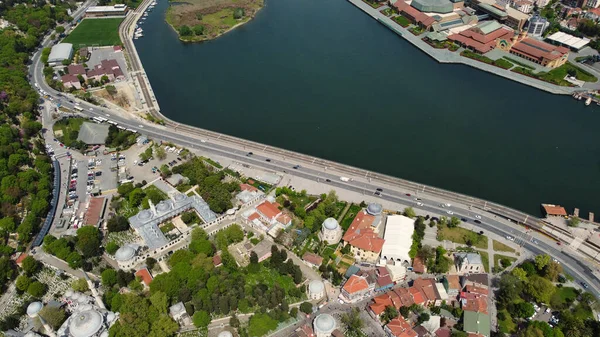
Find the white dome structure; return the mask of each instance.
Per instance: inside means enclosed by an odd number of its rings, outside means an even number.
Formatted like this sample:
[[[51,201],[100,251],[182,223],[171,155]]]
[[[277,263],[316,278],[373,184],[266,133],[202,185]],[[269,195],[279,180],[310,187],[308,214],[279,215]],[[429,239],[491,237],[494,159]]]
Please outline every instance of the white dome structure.
[[[383,209],[381,204],[375,203],[370,203],[367,207],[366,211],[367,211],[368,214],[375,216],[381,215]]]
[[[332,335],[332,333],[336,328],[336,322],[334,318],[329,314],[320,314],[314,319],[313,326],[316,337],[328,337]]]
[[[43,305],[41,302],[37,301],[29,304],[26,310],[27,315],[32,318],[36,317],[43,307]]]
[[[314,300],[318,300],[324,297],[325,293],[325,287],[324,283],[320,280],[311,280],[308,286],[308,295],[309,299]]]
[[[319,233],[319,237],[321,241],[327,241],[328,244],[337,244],[341,240],[343,232],[341,227],[336,219],[332,218],[328,218],[323,222],[321,231]]]
[[[233,334],[231,332],[227,331],[223,331],[219,333],[217,337],[233,337]]]
[[[93,336],[100,331],[103,326],[103,317],[98,311],[94,310],[87,310],[76,314],[74,317],[71,317],[69,325],[69,334],[74,337],[89,337]]]
[[[135,256],[136,252],[136,248],[135,250],[131,245],[126,244],[118,249],[115,253],[115,260],[117,261],[119,268],[124,269],[131,268],[134,261],[133,260]]]

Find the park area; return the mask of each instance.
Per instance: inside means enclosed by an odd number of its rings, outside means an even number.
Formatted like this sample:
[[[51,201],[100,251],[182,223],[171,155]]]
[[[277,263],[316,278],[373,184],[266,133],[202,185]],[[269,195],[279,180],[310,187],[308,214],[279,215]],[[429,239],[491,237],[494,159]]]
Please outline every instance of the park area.
[[[73,44],[74,49],[85,47],[98,46],[105,46],[120,45],[121,43],[118,30],[123,18],[104,18],[100,19],[86,19],[79,23],[76,27],[62,42]]]
[[[564,79],[567,75],[572,76],[581,81],[593,83],[599,81],[596,77],[584,70],[568,62],[563,65],[546,72],[535,73],[530,69],[523,67],[515,67],[512,71],[541,80],[561,86],[572,86],[574,85]]]
[[[480,234],[464,228],[458,227],[450,227],[443,225],[439,225],[438,230],[438,240],[440,241],[447,240],[453,242],[482,249],[488,249],[488,240],[487,236]]]

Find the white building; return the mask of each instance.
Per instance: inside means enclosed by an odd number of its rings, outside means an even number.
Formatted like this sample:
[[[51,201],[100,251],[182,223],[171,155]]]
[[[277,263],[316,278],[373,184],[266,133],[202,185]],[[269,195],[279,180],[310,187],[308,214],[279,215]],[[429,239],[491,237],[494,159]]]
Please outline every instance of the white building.
[[[463,274],[464,273],[483,273],[485,272],[481,257],[478,253],[466,253],[456,253],[454,254],[457,273]]]
[[[342,239],[343,231],[337,220],[333,218],[326,218],[322,225],[322,228],[318,235],[321,241],[327,241],[328,244],[337,244]]]
[[[170,307],[169,309],[169,313],[172,318],[181,326],[187,326],[192,324],[192,322],[191,318],[187,312],[183,303],[182,302],[178,302]]]
[[[120,269],[128,269],[132,267],[135,263],[135,259],[136,249],[129,244],[125,244],[125,245],[119,248],[115,253],[115,259]]]
[[[118,314],[106,310],[95,305],[94,298],[70,290],[65,293],[64,298],[68,305],[72,315],[61,325],[57,332],[57,336],[62,337],[108,337],[108,329],[118,320]]]
[[[519,11],[523,13],[528,14],[533,10],[534,3],[530,0],[514,0],[516,1],[512,1],[511,6],[512,7]]]
[[[551,0],[536,0],[535,3],[540,9],[546,6],[547,6],[550,1]]]
[[[61,65],[64,60],[70,60],[73,54],[73,45],[69,43],[60,43],[53,46],[49,55],[47,63],[51,66]]]
[[[323,282],[319,280],[313,280],[309,282],[308,291],[308,296],[310,300],[318,300],[324,297],[325,293],[325,286]]]
[[[86,11],[86,17],[104,17],[123,16],[127,14],[128,9],[125,4],[116,4],[112,6],[90,6]]]
[[[384,242],[381,254],[382,259],[410,263],[411,259],[409,253],[412,243],[412,237],[414,230],[414,220],[410,218],[400,215],[392,215],[387,217],[387,219],[384,236],[385,242]]]
[[[536,37],[541,37],[550,24],[550,23],[546,18],[542,17],[538,14],[536,14],[530,18],[527,30],[528,35]]]
[[[328,337],[332,335],[332,333],[336,328],[337,324],[335,320],[332,315],[326,314],[320,314],[314,319],[313,326],[314,332],[316,337]]]

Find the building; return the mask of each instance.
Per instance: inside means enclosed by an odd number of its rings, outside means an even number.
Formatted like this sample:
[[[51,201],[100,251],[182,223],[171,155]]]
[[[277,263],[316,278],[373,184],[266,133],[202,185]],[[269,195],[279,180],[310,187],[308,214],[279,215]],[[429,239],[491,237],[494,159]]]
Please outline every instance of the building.
[[[330,245],[339,243],[342,237],[343,231],[337,220],[333,218],[328,218],[323,222],[321,230],[318,235],[321,241],[326,241]]]
[[[93,68],[87,71],[86,76],[87,74],[88,79],[92,79],[100,82],[105,75],[109,81],[120,80],[125,78],[125,77],[118,63],[114,58],[110,60],[102,60],[100,64],[97,65]]]
[[[106,209],[107,203],[107,199],[103,197],[91,197],[86,212],[84,216],[84,220],[83,224],[92,226],[99,227],[104,216]]]
[[[207,203],[200,197],[196,195],[189,197],[181,193],[175,192],[171,194],[169,199],[159,202],[156,206],[151,205],[150,209],[143,210],[128,219],[131,226],[143,239],[146,245],[150,249],[156,249],[168,244],[168,240],[158,227],[158,225],[192,208],[193,208],[206,224],[214,221],[218,218],[210,209]]]
[[[252,247],[252,251],[255,252],[258,258],[258,262],[261,262],[271,257],[271,251],[272,243],[267,240],[263,240],[257,244],[253,249]]]
[[[413,330],[410,324],[401,316],[393,319],[384,327],[384,331],[388,337],[417,337],[417,333]]]
[[[392,6],[403,16],[407,18],[412,23],[417,25],[427,30],[429,30],[436,21],[434,17],[429,16],[415,8],[411,6],[403,0],[397,0]]]
[[[78,135],[77,140],[81,141],[88,145],[104,145],[109,133],[109,125],[105,124],[100,124],[89,122],[83,122],[80,128]]]
[[[73,45],[69,43],[58,43],[52,47],[47,62],[50,66],[54,66],[61,65],[64,60],[71,60],[73,53]]]
[[[566,47],[552,45],[545,42],[526,37],[527,33],[525,32],[515,35],[510,39],[502,39],[498,40],[497,47],[503,50],[520,57],[548,68],[556,68],[566,63],[569,55],[569,51]]]
[[[245,204],[251,203],[258,200],[264,196],[264,195],[265,194],[255,187],[251,185],[247,184],[243,183],[245,184],[240,184],[240,186],[241,192],[236,195],[236,198],[240,203]]]
[[[189,178],[185,177],[178,173],[175,174],[173,174],[165,180],[168,183],[172,186],[175,187],[179,185],[180,184],[184,183],[184,184],[189,182]]]
[[[308,291],[308,298],[311,300],[319,300],[325,296],[325,286],[323,282],[319,280],[313,280],[309,282],[309,283],[307,291]]]
[[[104,337],[108,335],[108,329],[118,320],[118,315],[103,308],[103,304],[100,298],[100,303],[95,302],[94,298],[80,293],[68,290],[64,296],[63,301],[68,303],[68,309],[71,313],[70,317],[65,321],[57,331],[56,335],[59,337]]]
[[[456,9],[461,8],[465,5],[462,0],[452,0],[454,1],[446,0],[413,0],[410,4],[412,7],[424,13],[434,13],[445,14],[452,13]]]
[[[417,289],[423,296],[424,305],[427,306],[433,304],[437,306],[441,305],[442,299],[439,293],[438,295],[435,279],[426,279],[419,277],[413,281],[413,285],[412,285],[411,289]],[[413,290],[416,295],[417,292]],[[416,298],[415,301],[416,304]]]
[[[478,253],[470,253],[458,252],[454,254],[454,261],[457,273],[461,274],[470,273],[479,273],[484,272],[484,268],[483,263],[481,257]]]
[[[169,315],[181,326],[187,326],[192,324],[192,322],[191,318],[187,312],[183,302],[179,302],[172,305],[169,309]]]
[[[133,267],[135,263],[136,248],[129,244],[125,244],[116,251],[114,256],[120,269],[129,269]]]
[[[124,4],[116,4],[112,6],[90,6],[86,11],[85,16],[90,18],[97,17],[113,17],[113,16],[117,17],[126,15],[128,10],[127,6]]]
[[[146,268],[142,268],[136,272],[135,275],[136,277],[140,277],[143,284],[147,287],[149,287],[151,282],[152,282],[153,278],[148,269]]]
[[[377,278],[376,282],[375,291],[379,291],[378,292],[387,290],[393,287],[394,283],[390,274],[386,267],[381,266],[376,269],[376,274]]]
[[[485,337],[489,337],[491,329],[490,326],[490,316],[486,314],[470,311],[465,311],[463,318],[463,331],[474,334],[479,334]]]
[[[413,242],[412,237],[414,230],[414,220],[408,217],[401,215],[390,215],[387,218],[384,236],[384,242],[381,253],[382,258],[386,260],[394,260],[403,263],[410,263],[411,259],[409,253]]]
[[[529,21],[529,22],[527,30],[528,35],[536,37],[541,37],[550,24],[550,22],[545,18],[536,13],[534,16],[533,15]]]
[[[578,52],[590,43],[590,39],[586,38],[581,38],[568,34],[561,32],[556,32],[545,39],[555,45],[559,45],[568,48],[573,51]]]
[[[513,30],[500,24],[496,21],[484,21],[468,29],[462,31],[456,34],[452,34],[448,36],[448,39],[466,48],[481,54],[486,53],[496,48],[498,38],[499,39],[510,39],[514,34]]]
[[[311,326],[307,324],[305,324],[295,330],[290,337],[314,337],[315,335],[313,330]]]
[[[381,214],[381,205],[375,204],[370,204],[367,209],[362,211],[357,214],[351,225],[344,235],[342,239],[345,245],[351,245],[351,252],[357,260],[364,261],[372,263],[376,263],[383,247],[385,240],[379,237],[377,233],[379,221]]]
[[[66,67],[66,73],[72,75],[76,75],[74,76],[80,75],[85,79],[87,78],[86,71],[85,67],[83,65],[79,64],[71,64]]]
[[[302,259],[305,263],[311,267],[315,268],[319,268],[323,262],[323,258],[320,256],[313,253],[307,252],[303,254]]]
[[[365,276],[352,275],[345,283],[341,290],[340,297],[343,301],[348,303],[352,303],[356,302],[360,300],[374,289],[374,284],[370,284]]]
[[[320,314],[314,319],[313,324],[313,329],[316,337],[327,337],[332,336],[333,331],[337,328],[337,324],[332,315],[326,314]]]
[[[450,299],[456,300],[457,296],[458,296],[460,291],[462,288],[460,282],[460,280],[458,275],[445,275],[443,279],[442,278],[442,283]]]
[[[422,258],[418,256],[415,256],[414,260],[413,258],[413,262],[412,269],[413,267],[413,272],[422,274],[426,273],[427,269],[427,268],[423,262]]]
[[[64,88],[74,88],[78,90],[81,89],[81,84],[78,77],[75,75],[67,74],[61,76],[61,81],[63,84]]]
[[[565,217],[568,215],[567,212],[564,207],[560,206],[561,205],[546,204],[542,204],[542,209],[546,217],[554,216],[558,216]]]
[[[284,228],[286,228],[290,226],[292,222],[292,218],[288,215],[284,213],[279,209],[279,205],[268,200],[266,200],[256,207],[256,211],[261,218],[265,221],[272,226],[278,226]]]
[[[534,2],[530,0],[515,0],[511,2],[511,7],[512,7],[523,13],[528,14],[532,11],[534,6]]]
[[[484,287],[488,288],[489,286],[489,279],[488,274],[484,273],[471,273],[461,277],[462,285],[463,288],[469,285],[474,285],[480,287]]]
[[[386,263],[385,267],[386,267],[393,282],[396,282],[405,280],[406,276],[407,268],[403,265],[400,263],[392,261],[392,263]]]
[[[525,14],[514,8],[510,7],[508,2],[504,2],[500,3],[496,0],[471,0],[471,5],[480,10],[488,14],[492,18],[516,30],[522,30],[530,15]]]

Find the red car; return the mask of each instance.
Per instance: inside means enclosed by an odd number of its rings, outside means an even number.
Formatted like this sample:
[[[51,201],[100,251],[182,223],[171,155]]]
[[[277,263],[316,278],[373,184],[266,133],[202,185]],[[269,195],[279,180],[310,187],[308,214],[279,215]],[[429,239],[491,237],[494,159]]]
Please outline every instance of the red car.
[[[562,243],[557,241],[557,245],[562,245]]]

